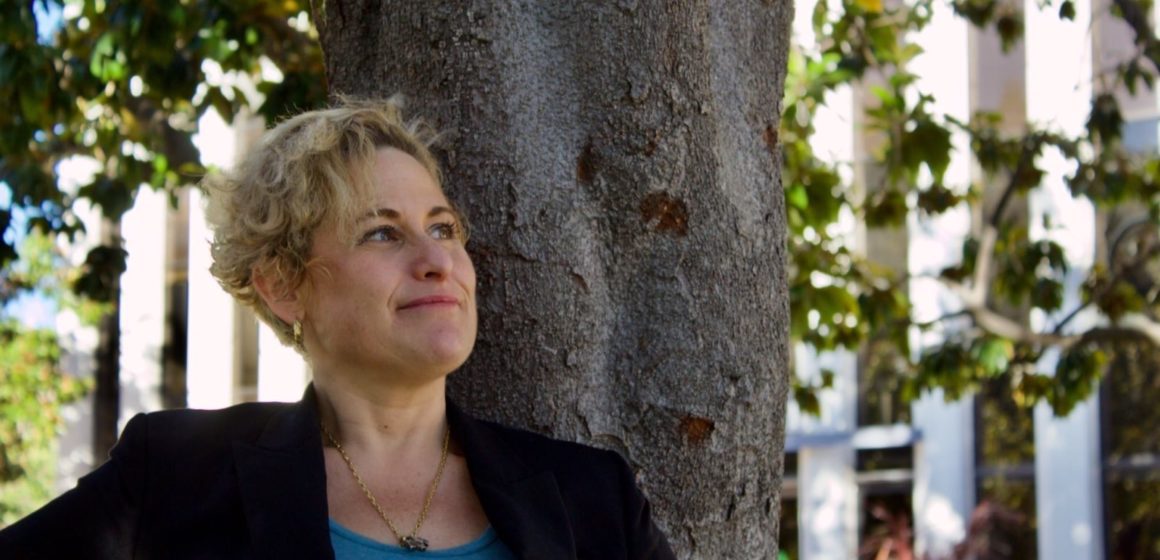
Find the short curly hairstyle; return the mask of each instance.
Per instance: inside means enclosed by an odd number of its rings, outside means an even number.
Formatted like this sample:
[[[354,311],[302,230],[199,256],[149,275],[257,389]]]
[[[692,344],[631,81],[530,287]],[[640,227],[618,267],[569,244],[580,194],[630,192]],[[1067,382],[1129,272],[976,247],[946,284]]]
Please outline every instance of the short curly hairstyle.
[[[209,270],[227,292],[255,311],[258,317],[273,329],[282,342],[304,352],[294,341],[292,326],[276,316],[256,291],[252,278],[259,272],[283,295],[296,291],[307,279],[313,234],[320,225],[331,224],[346,232],[365,208],[375,153],[385,147],[399,149],[420,161],[442,189],[442,176],[430,148],[437,135],[419,121],[403,121],[400,98],[385,100],[359,100],[342,98],[331,108],[306,112],[288,119],[267,132],[260,141],[232,171],[207,175],[201,183],[209,198],[207,218],[214,233],[211,248],[213,262]]]

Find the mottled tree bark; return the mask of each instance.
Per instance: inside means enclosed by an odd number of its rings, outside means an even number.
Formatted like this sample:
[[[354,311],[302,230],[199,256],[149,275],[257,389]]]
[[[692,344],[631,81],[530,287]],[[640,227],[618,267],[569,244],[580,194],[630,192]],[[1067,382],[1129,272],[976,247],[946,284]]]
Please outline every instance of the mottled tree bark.
[[[329,0],[315,6],[332,92],[373,97],[404,93],[412,115],[421,115],[446,134],[442,150],[448,195],[465,209],[474,227],[470,248],[479,274],[480,338],[471,360],[451,381],[458,400],[478,415],[619,451],[634,465],[660,525],[681,556],[701,558],[769,558],[774,556],[789,357],[785,213],[779,175],[777,132],[793,3],[783,0],[719,2],[685,0],[555,1],[435,1]]]

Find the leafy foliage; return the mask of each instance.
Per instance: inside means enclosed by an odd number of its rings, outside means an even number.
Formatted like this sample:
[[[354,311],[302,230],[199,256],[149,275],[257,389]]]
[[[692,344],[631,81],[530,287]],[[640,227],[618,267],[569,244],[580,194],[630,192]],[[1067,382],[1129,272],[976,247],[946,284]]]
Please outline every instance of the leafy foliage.
[[[88,386],[72,377],[63,376],[54,368],[59,354],[55,333],[48,329],[22,330],[10,319],[0,323],[0,386],[0,481],[7,482],[22,476],[32,450],[50,445],[62,421],[59,414],[59,404],[72,401],[84,394]]]
[[[784,142],[784,182],[791,242],[791,336],[821,351],[845,347],[863,352],[863,376],[909,400],[938,387],[952,400],[977,391],[984,383],[1003,382],[1020,407],[1046,401],[1058,415],[1066,414],[1093,391],[1118,343],[1154,344],[1139,320],[1153,326],[1160,297],[1160,157],[1126,151],[1121,140],[1124,119],[1113,91],[1151,88],[1160,65],[1160,44],[1146,18],[1151,2],[1116,0],[1110,12],[1134,30],[1139,50],[1102,81],[1092,99],[1085,132],[1074,138],[1047,127],[1025,126],[1021,134],[1010,134],[998,114],[978,113],[965,123],[933,112],[931,98],[907,67],[923,50],[905,39],[928,24],[936,0],[889,3],[860,0],[820,0],[811,16],[817,46],[795,46],[790,56],[780,137]],[[892,270],[848,248],[849,222],[887,230],[904,226],[911,214],[930,219],[965,206],[983,217],[961,248],[961,260],[938,275],[938,280],[963,299],[964,311],[926,323],[914,322],[906,287],[912,280],[904,270]],[[1149,216],[1126,225],[1109,242],[1109,259],[1090,270],[1079,306],[1065,307],[1065,282],[1071,266],[1060,244],[1031,238],[1028,226],[1010,212],[1011,202],[1040,185],[1045,175],[1041,156],[1051,151],[1065,158],[1075,171],[1065,179],[1073,194],[1091,200],[1099,209],[1148,208]],[[869,100],[859,120],[878,148],[860,189],[855,189],[848,162],[831,162],[813,152],[814,117],[839,87],[859,86]],[[980,28],[993,29],[1007,50],[1022,40],[1023,16],[1018,4],[999,0],[947,0],[954,12]],[[986,177],[977,184],[947,184],[946,174],[954,149],[950,138],[958,132],[966,136],[972,157]],[[816,392],[827,385],[797,381],[792,390],[803,411],[818,412]],[[1068,325],[1089,307],[1098,311],[1111,325],[1077,334]],[[909,341],[931,329],[948,334],[941,344],[912,353]],[[1059,318],[1049,329],[1033,330],[1027,316],[1032,309]],[[1040,2],[1068,21],[1077,17],[1073,1]],[[1048,352],[1059,352],[1055,372],[1039,372],[1038,365]],[[990,190],[998,202],[984,209],[981,195]]]
[[[72,209],[78,200],[87,200],[114,222],[131,207],[139,186],[165,190],[185,183],[204,171],[190,136],[197,132],[198,119],[211,107],[229,122],[242,109],[258,104],[257,90],[265,97],[255,111],[271,119],[318,104],[326,94],[318,46],[306,19],[306,6],[301,2],[225,1],[220,0],[139,2],[113,0],[0,2],[0,105],[14,109],[0,113],[0,180],[12,190],[12,202],[29,216],[28,227],[73,237],[84,229]],[[115,245],[95,248],[77,289],[107,301],[108,279],[118,277],[125,264]],[[57,163],[74,155],[93,158],[101,171],[72,193],[60,187]],[[16,257],[11,235],[0,236],[0,267]],[[12,227],[6,210],[0,221],[5,233]],[[228,74],[246,76],[243,80],[224,78]],[[52,22],[49,13],[60,14],[59,22]],[[263,72],[263,64],[278,70]],[[252,92],[244,84],[255,83]]]
[[[0,273],[0,525],[16,519],[50,496],[52,473],[50,451],[58,431],[62,427],[61,406],[82,397],[90,388],[86,381],[62,374],[57,367],[60,353],[55,331],[45,328],[25,328],[9,315],[7,305],[19,297],[34,294],[42,300],[75,312],[82,318],[94,319],[101,314],[101,305],[76,297],[66,286],[74,271],[64,266],[50,238],[35,230],[22,243],[23,260]]]

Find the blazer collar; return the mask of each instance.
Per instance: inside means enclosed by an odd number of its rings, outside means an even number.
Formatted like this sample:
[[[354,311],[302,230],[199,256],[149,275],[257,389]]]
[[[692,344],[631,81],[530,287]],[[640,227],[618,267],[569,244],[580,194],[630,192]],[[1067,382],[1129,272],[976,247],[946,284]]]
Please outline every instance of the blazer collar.
[[[262,433],[254,443],[235,442],[233,451],[244,511],[254,549],[263,558],[308,558],[333,559],[333,549],[330,542],[325,468],[319,431],[316,397],[311,385],[300,402],[286,406],[271,417]]]
[[[238,442],[234,445],[235,462],[246,516],[255,548],[268,558],[304,557],[334,559],[329,533],[325,467],[320,436],[316,393],[310,384],[301,400],[273,415],[263,432],[253,444]],[[527,560],[576,558],[570,522],[554,476],[550,470],[534,468],[522,459],[522,454],[507,439],[505,429],[474,419],[448,399],[447,416],[452,434],[463,449],[474,487],[491,524],[505,544],[520,558]]]
[[[448,399],[447,415],[451,432],[463,449],[473,485],[491,524],[503,541],[517,557],[527,560],[554,559],[571,559],[576,557],[571,525],[554,474],[549,470],[533,468],[522,459],[523,454],[504,437],[510,432],[495,425],[477,420],[467,415]]]

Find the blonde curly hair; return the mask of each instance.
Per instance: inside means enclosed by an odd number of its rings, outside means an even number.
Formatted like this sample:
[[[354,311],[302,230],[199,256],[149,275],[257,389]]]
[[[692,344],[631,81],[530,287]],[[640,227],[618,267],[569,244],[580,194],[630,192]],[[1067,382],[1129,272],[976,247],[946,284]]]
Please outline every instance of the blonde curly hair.
[[[210,198],[206,216],[214,233],[211,248],[213,263],[209,269],[226,291],[254,310],[258,317],[275,331],[282,343],[303,351],[294,341],[292,326],[275,315],[253,286],[256,273],[267,279],[280,296],[298,291],[308,277],[313,233],[322,224],[334,224],[340,232],[347,232],[357,217],[365,211],[373,160],[377,150],[388,147],[401,150],[421,162],[442,189],[441,173],[430,148],[436,135],[419,121],[404,121],[398,96],[387,100],[358,100],[341,98],[335,107],[298,114],[271,129],[232,171],[207,175],[200,183]]]

